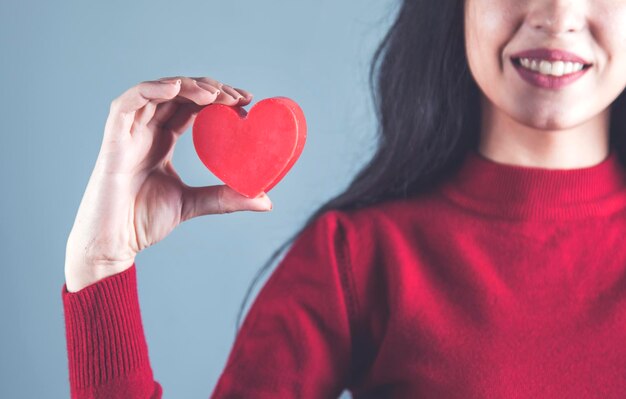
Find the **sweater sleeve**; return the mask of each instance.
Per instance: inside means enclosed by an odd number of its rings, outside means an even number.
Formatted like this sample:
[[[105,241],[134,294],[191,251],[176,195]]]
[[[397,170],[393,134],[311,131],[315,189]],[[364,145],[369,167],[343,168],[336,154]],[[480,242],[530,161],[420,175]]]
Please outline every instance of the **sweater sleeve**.
[[[162,395],[161,385],[153,379],[153,375],[148,356],[148,350],[143,330],[138,298],[136,275],[136,266],[134,262],[131,267],[123,272],[107,277],[76,292],[68,293],[66,283],[62,287],[71,399],[132,398],[160,399]]]
[[[349,383],[352,351],[351,321],[357,315],[351,292],[351,273],[344,261],[344,245],[335,212],[331,211],[318,218],[300,234],[258,294],[237,334],[225,366],[211,395],[211,399],[252,397],[257,398],[336,398]],[[74,293],[69,293],[64,284],[63,293],[71,394],[71,398],[141,398],[160,399],[163,395],[161,385],[153,379],[141,318],[137,292],[136,271],[134,264],[126,271],[99,281]]]

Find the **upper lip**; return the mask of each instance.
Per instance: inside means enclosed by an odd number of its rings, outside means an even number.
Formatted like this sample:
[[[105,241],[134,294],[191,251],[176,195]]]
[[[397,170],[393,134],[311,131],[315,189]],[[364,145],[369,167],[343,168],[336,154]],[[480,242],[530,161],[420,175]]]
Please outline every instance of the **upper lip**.
[[[525,58],[540,59],[548,61],[567,61],[580,63],[586,65],[593,64],[577,54],[563,50],[559,49],[541,48],[532,49],[526,50],[513,54],[510,58]]]

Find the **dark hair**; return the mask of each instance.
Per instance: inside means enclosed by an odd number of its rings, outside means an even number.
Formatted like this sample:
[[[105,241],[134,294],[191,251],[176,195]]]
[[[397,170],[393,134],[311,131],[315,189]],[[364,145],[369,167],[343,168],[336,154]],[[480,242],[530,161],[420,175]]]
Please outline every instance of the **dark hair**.
[[[237,318],[237,331],[246,302],[255,283],[285,248],[292,243],[309,224],[326,211],[356,209],[394,199],[405,198],[427,191],[457,169],[467,151],[478,146],[480,134],[480,91],[470,72],[465,50],[464,27],[464,1],[403,0],[393,23],[374,53],[369,72],[369,79],[378,121],[377,148],[370,161],[358,172],[346,190],[319,207],[307,220],[304,225],[273,253],[257,274],[247,292]],[[616,112],[611,112],[611,144],[616,147],[621,161],[626,154],[625,137],[612,132],[623,132],[626,125],[626,98],[623,92],[612,105]]]

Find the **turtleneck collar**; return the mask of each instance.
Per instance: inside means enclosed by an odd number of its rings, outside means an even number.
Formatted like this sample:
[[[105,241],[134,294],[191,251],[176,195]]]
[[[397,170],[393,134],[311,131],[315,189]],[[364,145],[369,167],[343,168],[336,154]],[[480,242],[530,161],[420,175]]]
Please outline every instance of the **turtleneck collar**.
[[[459,171],[441,185],[442,192],[457,204],[484,214],[514,219],[546,219],[559,220],[608,215],[626,207],[626,171],[619,159],[616,151],[612,149],[604,160],[594,166],[572,169],[552,169],[536,167],[529,167],[500,163],[485,157],[474,148],[467,152]]]

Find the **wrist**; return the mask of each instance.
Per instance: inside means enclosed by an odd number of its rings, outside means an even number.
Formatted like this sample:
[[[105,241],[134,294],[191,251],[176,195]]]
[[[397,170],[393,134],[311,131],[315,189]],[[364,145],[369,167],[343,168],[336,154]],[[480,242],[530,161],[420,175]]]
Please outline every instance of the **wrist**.
[[[76,292],[103,279],[122,272],[130,268],[134,263],[134,258],[124,262],[91,262],[76,256],[66,256],[65,269],[65,281],[68,292]]]

